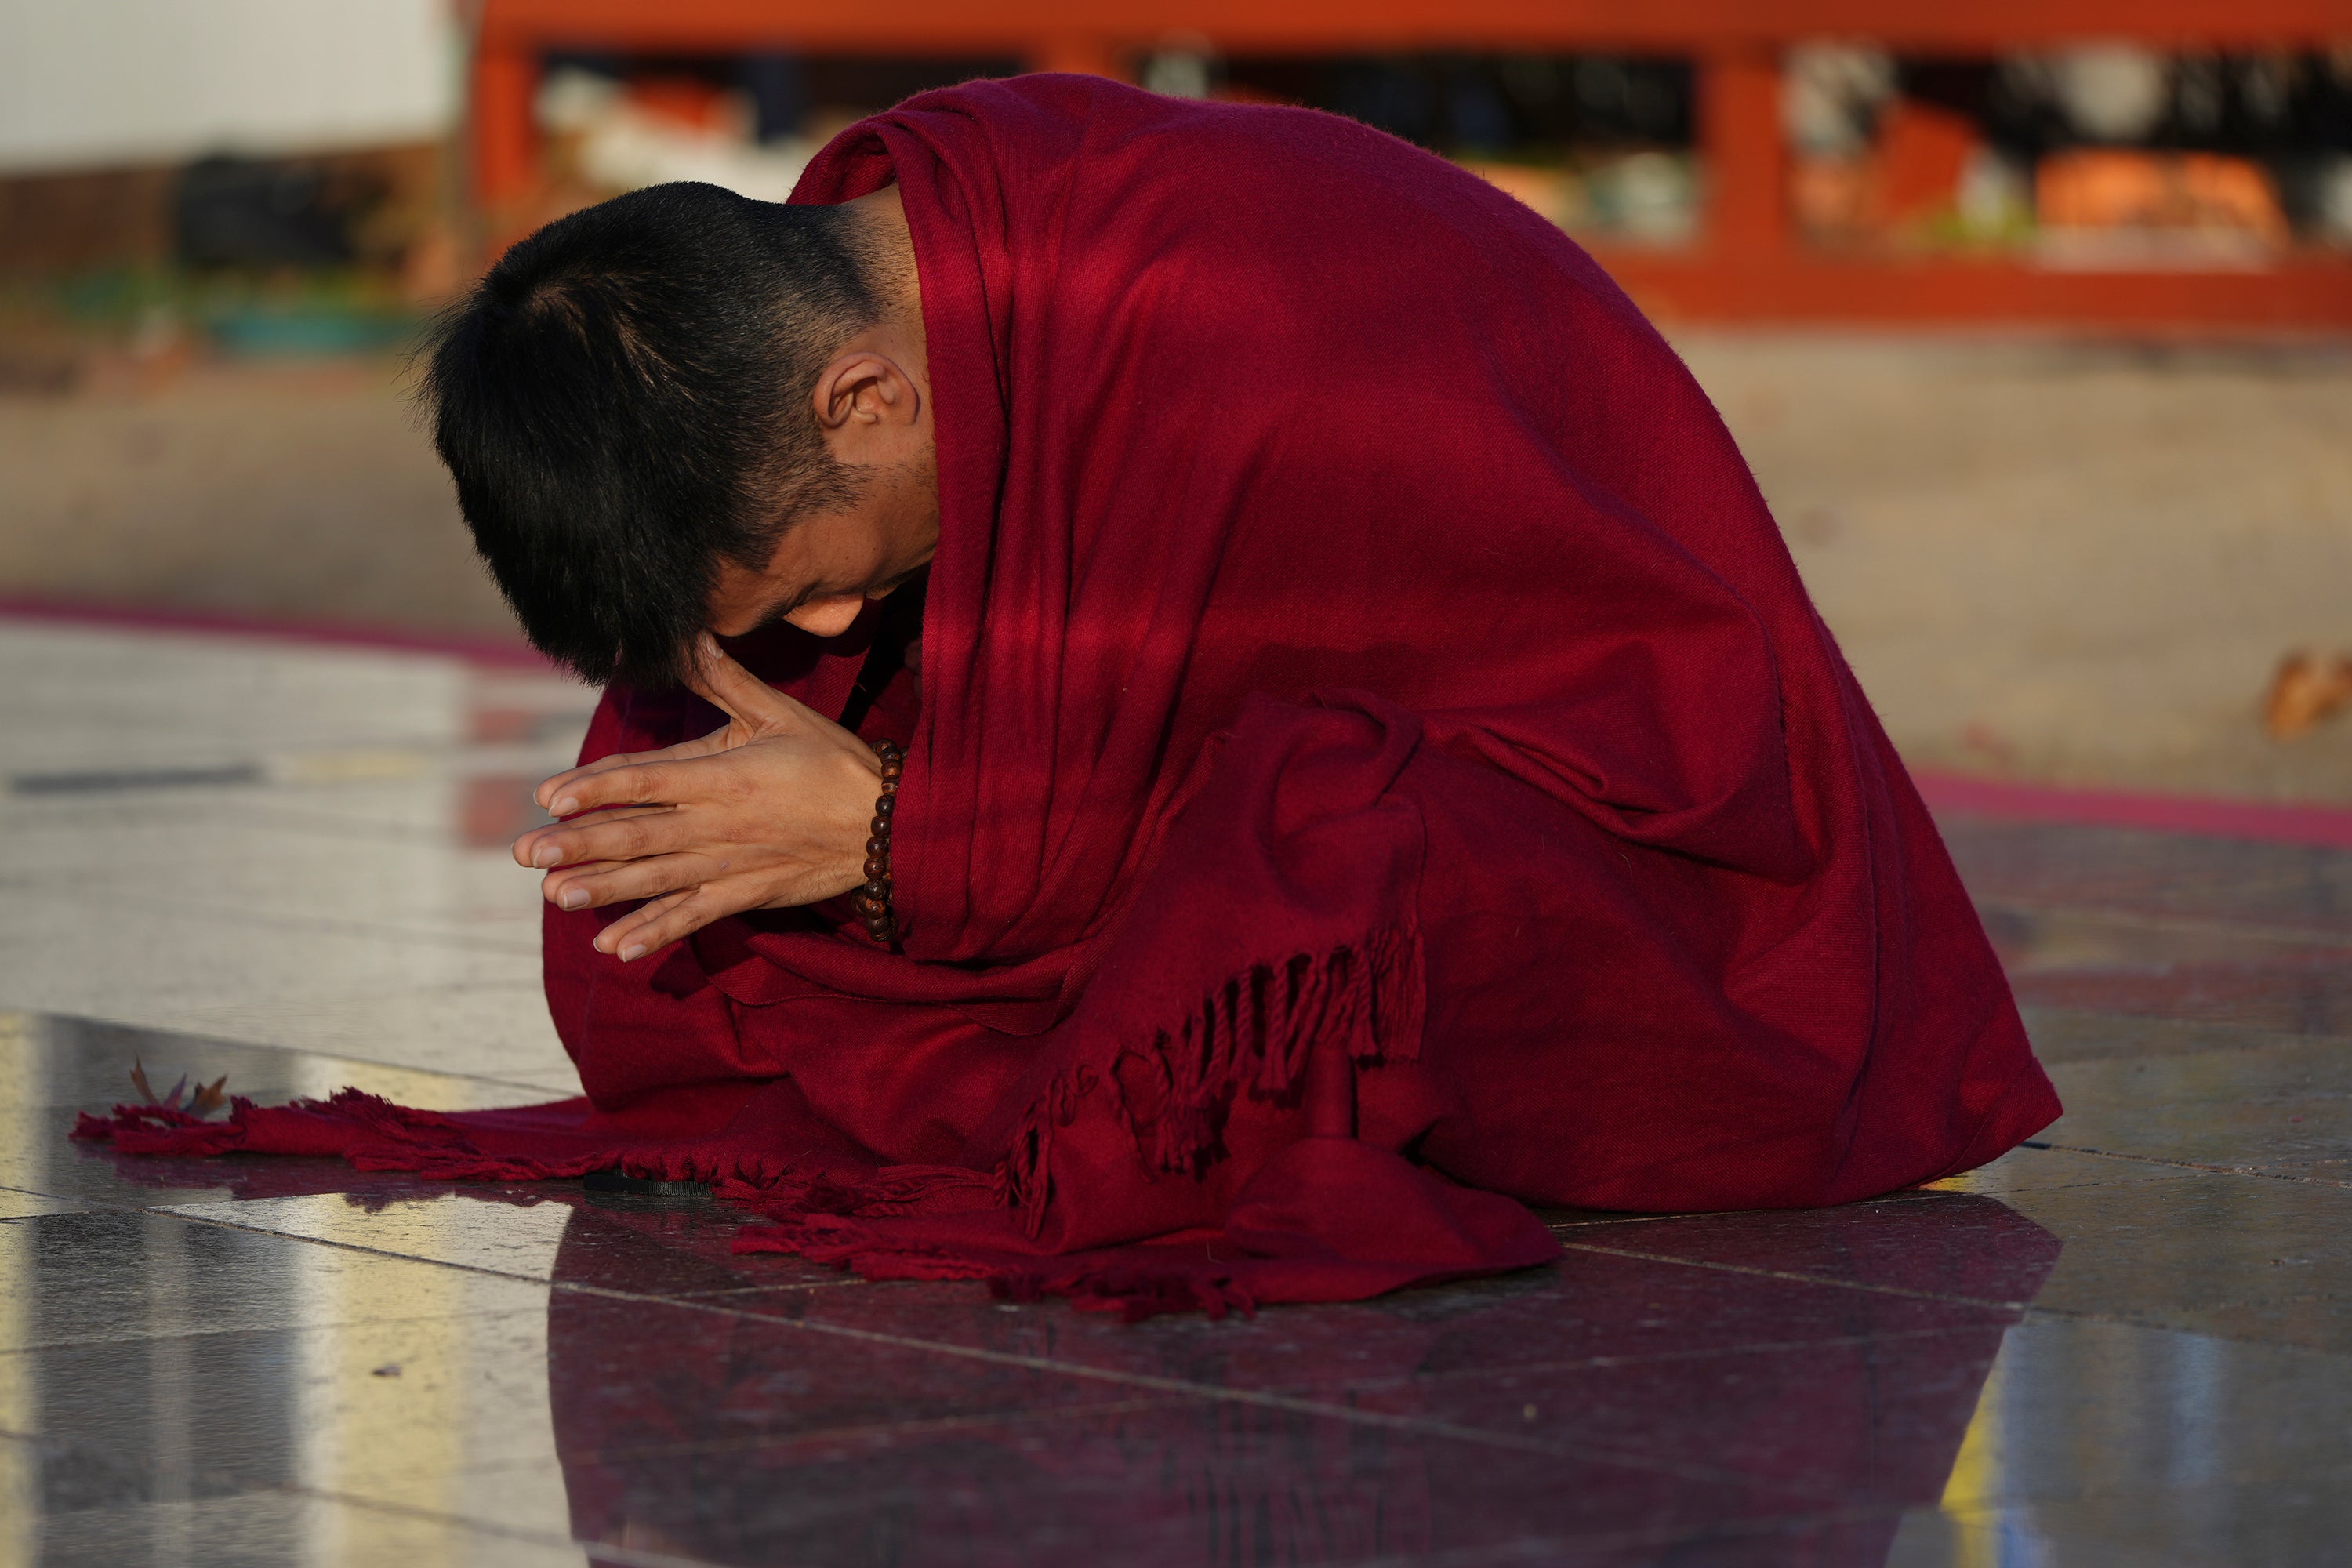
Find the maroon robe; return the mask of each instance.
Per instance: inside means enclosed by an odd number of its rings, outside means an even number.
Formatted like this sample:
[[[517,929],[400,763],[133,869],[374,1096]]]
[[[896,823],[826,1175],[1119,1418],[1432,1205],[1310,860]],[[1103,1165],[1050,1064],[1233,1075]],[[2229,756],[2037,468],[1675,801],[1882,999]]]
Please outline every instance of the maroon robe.
[[[1554,1247],[1526,1205],[1667,1210],[1831,1205],[1950,1174],[1997,1156],[2058,1114],[1997,964],[1928,816],[1809,597],[1738,449],[1687,370],[1590,258],[1526,207],[1454,166],[1358,124],[1307,110],[1175,101],[1085,77],[1037,77],[931,92],[844,132],[809,168],[796,200],[837,203],[898,184],[919,268],[937,426],[942,531],[923,614],[921,703],[873,703],[864,725],[908,747],[892,854],[902,952],[810,910],[730,919],[631,966],[589,948],[604,911],[547,916],[549,1000],[588,1096],[525,1111],[434,1117],[352,1097],[195,1130],[134,1119],[113,1134],[128,1146],[335,1149],[364,1163],[511,1178],[604,1169],[716,1182],[782,1220],[767,1243],[882,1276],[976,1277],[1124,1309],[1357,1298],[1407,1283],[1541,1262]],[[873,617],[832,644],[778,627],[738,649],[754,669],[822,710],[843,713],[866,658]],[[719,722],[685,694],[610,692],[582,755],[674,743]]]

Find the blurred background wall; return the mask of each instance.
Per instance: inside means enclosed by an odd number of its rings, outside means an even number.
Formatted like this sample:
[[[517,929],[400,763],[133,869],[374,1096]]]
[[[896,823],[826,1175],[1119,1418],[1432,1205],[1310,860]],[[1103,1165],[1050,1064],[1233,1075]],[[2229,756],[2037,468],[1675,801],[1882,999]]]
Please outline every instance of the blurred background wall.
[[[1795,0],[1646,8],[1486,3],[1148,0],[1100,12],[1045,0],[914,0],[864,13],[775,0],[0,0],[0,599],[467,637],[511,638],[403,393],[415,329],[514,237],[587,201],[658,180],[698,177],[779,200],[814,149],[842,125],[929,86],[1042,67],[1098,70],[1172,94],[1307,105],[1356,117],[1435,149],[1516,195],[1587,245],[1675,340],[1743,442],[1811,584],[1898,742],[1916,762],[2000,776],[2258,795],[2352,799],[2352,16],[2321,0],[2059,0],[2028,8]]]
[[[457,19],[443,0],[7,0],[0,5],[0,171],[48,171],[184,161],[209,153],[285,153],[434,140],[452,125],[460,75]]]

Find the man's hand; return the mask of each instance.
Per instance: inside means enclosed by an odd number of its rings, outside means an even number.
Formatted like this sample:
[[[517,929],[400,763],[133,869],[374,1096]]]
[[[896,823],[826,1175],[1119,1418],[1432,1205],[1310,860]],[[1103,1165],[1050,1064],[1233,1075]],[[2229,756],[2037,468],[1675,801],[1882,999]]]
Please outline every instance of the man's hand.
[[[759,680],[706,637],[698,648],[694,690],[730,715],[730,724],[708,736],[665,750],[606,757],[547,780],[535,793],[539,805],[559,817],[590,816],[533,830],[515,841],[514,858],[524,866],[550,868],[543,896],[562,909],[585,909],[644,899],[646,904],[606,926],[593,945],[628,962],[735,912],[813,903],[860,886],[869,820],[880,786],[876,755],[858,737]]]

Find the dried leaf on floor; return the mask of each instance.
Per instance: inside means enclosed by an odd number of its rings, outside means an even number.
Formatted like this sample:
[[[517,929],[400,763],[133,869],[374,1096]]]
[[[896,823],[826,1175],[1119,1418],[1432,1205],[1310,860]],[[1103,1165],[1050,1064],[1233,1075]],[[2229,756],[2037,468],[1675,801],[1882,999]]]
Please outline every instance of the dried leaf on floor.
[[[130,1075],[132,1085],[146,1104],[172,1110],[183,1110],[182,1100],[187,1094],[189,1080],[184,1072],[168,1094],[158,1097],[143,1069],[143,1061],[135,1058]],[[184,1108],[185,1112],[202,1121],[225,1107],[228,1101],[224,1089],[227,1077],[224,1075],[208,1085],[199,1084]]]
[[[134,1058],[134,1064],[130,1075],[133,1085],[146,1103],[169,1110],[176,1110],[186,1084],[184,1074],[167,1097],[157,1097],[143,1069],[143,1061]]]
[[[2264,699],[2263,718],[2266,730],[2274,740],[2292,740],[2305,736],[2352,701],[2352,658],[2298,649],[2282,661]]]
[[[225,1090],[226,1077],[223,1075],[209,1085],[201,1085],[193,1097],[188,1107],[190,1113],[201,1119],[207,1118],[226,1105]]]

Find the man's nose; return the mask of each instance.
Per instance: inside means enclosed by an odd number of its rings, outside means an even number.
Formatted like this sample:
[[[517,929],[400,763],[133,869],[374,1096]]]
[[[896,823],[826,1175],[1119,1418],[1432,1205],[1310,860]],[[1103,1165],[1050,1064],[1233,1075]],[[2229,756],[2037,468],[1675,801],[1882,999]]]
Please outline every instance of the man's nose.
[[[834,637],[846,632],[865,607],[866,602],[863,595],[846,595],[810,600],[793,610],[783,618],[801,629],[819,637]]]

